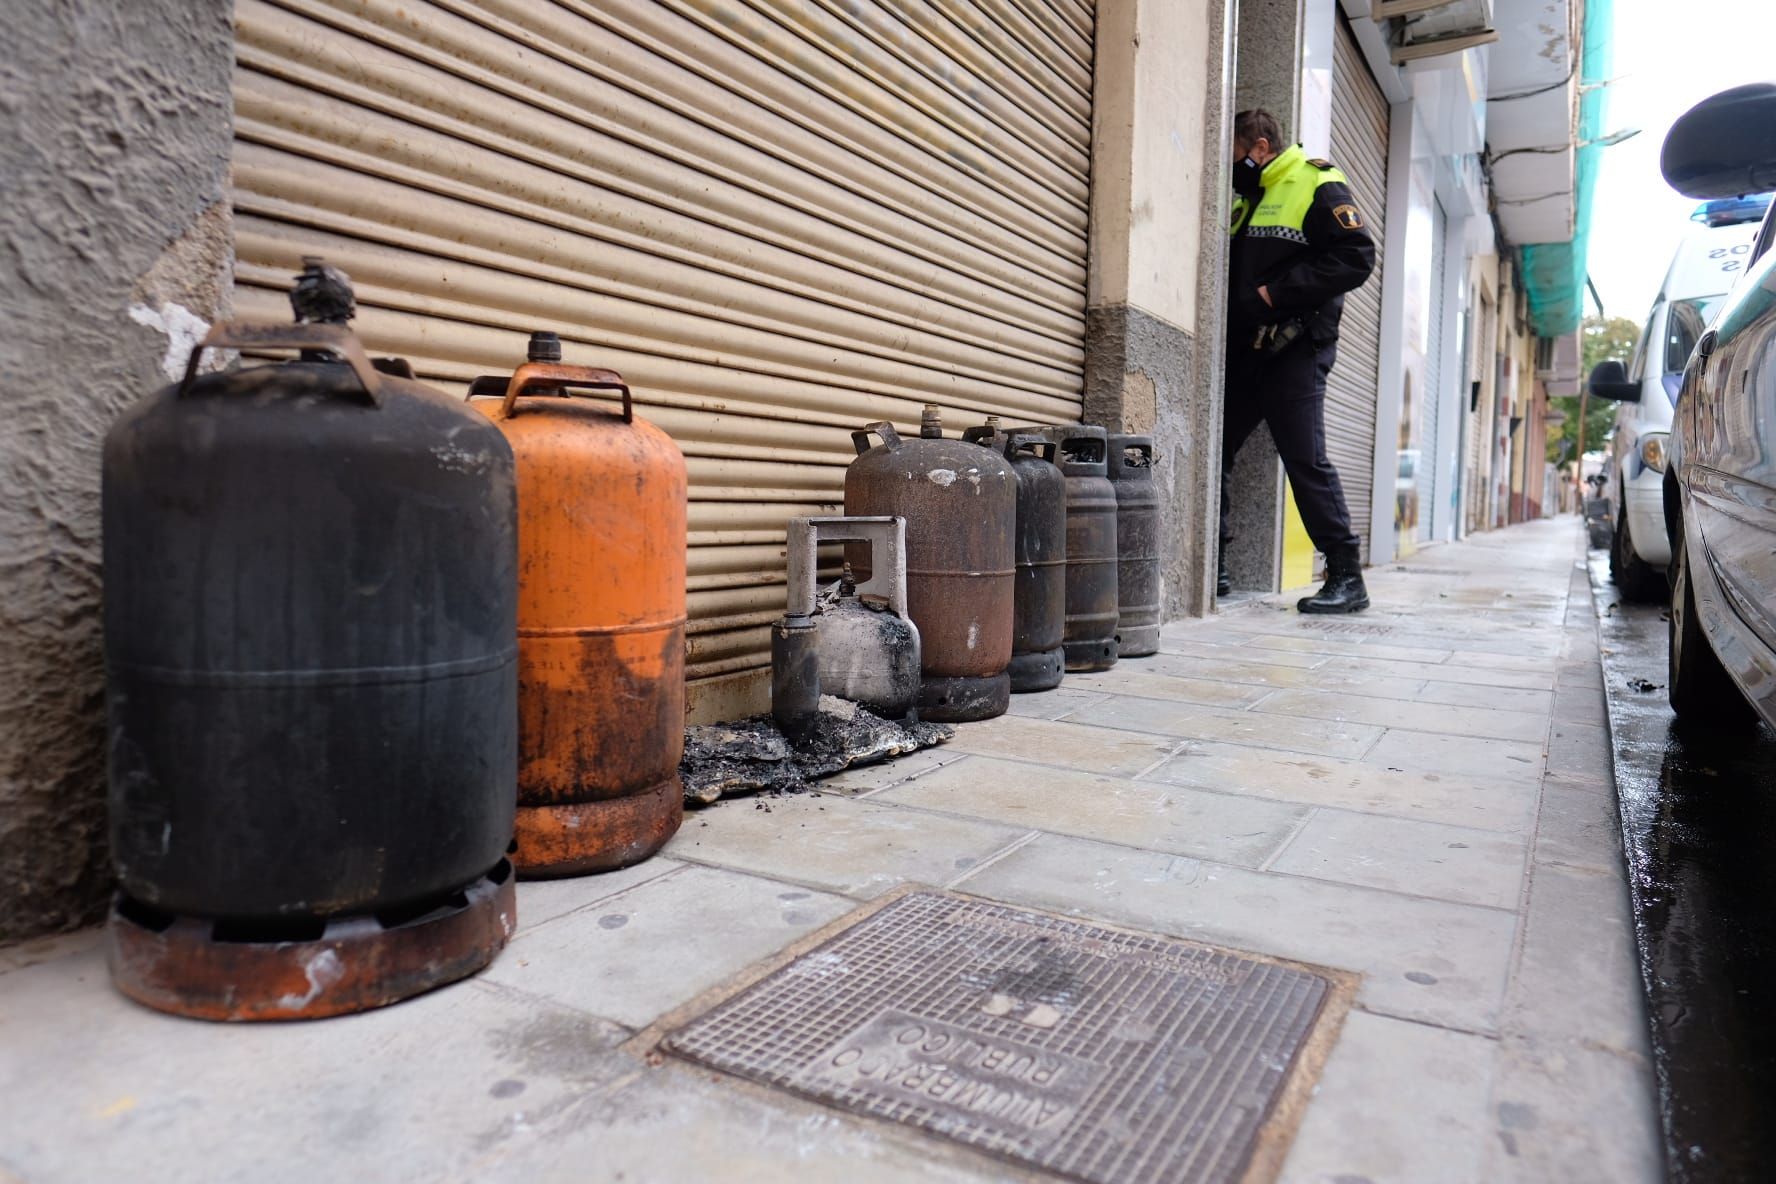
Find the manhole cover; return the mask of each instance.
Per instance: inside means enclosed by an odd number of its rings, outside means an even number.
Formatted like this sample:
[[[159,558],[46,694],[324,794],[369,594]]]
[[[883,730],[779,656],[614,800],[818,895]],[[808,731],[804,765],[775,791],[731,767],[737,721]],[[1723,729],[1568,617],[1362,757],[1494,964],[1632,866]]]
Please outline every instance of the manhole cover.
[[[901,1121],[1043,1169],[1092,1182],[1236,1181],[1331,988],[1327,979],[1300,969],[1180,941],[1106,928],[937,892],[912,892],[796,959],[667,1037],[664,1047],[685,1058],[872,1116]]]
[[[1302,627],[1330,634],[1374,636],[1387,636],[1393,632],[1393,626],[1353,622],[1306,622]]]

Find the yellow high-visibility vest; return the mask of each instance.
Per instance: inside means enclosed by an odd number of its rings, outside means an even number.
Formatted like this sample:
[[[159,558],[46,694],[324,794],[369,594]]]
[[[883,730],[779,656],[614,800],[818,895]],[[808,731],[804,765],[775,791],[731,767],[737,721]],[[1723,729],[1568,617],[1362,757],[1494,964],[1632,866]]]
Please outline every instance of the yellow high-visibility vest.
[[[1318,188],[1329,182],[1349,184],[1343,172],[1326,162],[1310,160],[1298,143],[1284,151],[1265,166],[1262,174],[1263,194],[1245,225],[1246,233],[1253,237],[1273,237],[1306,243],[1303,227]],[[1230,234],[1239,232],[1251,204],[1248,199],[1236,195]]]

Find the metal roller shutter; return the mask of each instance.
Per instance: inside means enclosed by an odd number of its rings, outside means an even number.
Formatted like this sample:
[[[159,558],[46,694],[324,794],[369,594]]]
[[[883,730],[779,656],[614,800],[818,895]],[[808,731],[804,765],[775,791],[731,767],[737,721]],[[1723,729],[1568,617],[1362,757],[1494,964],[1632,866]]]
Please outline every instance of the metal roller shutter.
[[[1375,270],[1363,286],[1346,296],[1336,362],[1329,376],[1325,412],[1328,454],[1340,475],[1355,528],[1361,537],[1364,562],[1368,562],[1374,479],[1379,363],[1389,117],[1389,108],[1341,14],[1338,19],[1333,70],[1331,160],[1347,175],[1354,196],[1378,248]]]
[[[1447,221],[1440,202],[1433,198],[1432,265],[1425,382],[1420,440],[1421,458],[1418,469],[1420,489],[1418,539],[1431,540],[1446,513],[1439,503],[1449,492],[1443,481],[1442,456],[1439,434],[1444,423],[1443,410],[1447,401],[1443,389],[1442,359],[1444,336],[1446,266],[1447,256],[1445,237]]]
[[[520,360],[530,328],[556,328],[570,358],[623,371],[643,413],[680,443],[690,467],[689,655],[693,716],[709,719],[762,707],[770,621],[782,612],[785,519],[839,510],[851,428],[882,418],[915,432],[923,402],[942,404],[953,432],[995,413],[1020,421],[1077,421],[1081,408],[1093,19],[1087,0],[742,0],[718,10],[697,0],[240,0],[237,11],[235,202],[240,315],[283,318],[283,291],[302,254],[320,253],[352,274],[361,308],[356,327],[371,349],[410,357],[421,377],[449,389]]]

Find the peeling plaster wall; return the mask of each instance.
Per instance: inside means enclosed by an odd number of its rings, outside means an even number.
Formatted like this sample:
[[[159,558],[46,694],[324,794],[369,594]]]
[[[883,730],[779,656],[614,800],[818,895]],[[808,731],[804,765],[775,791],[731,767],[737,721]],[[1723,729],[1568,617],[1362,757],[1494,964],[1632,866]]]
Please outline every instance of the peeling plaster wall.
[[[99,916],[110,881],[105,840],[103,690],[100,639],[99,454],[103,434],[120,409],[159,386],[183,363],[190,341],[227,308],[233,240],[226,190],[231,132],[232,0],[46,0],[7,8],[7,35],[0,49],[0,100],[8,129],[0,150],[0,385],[6,404],[0,423],[0,531],[0,942],[83,923]]]

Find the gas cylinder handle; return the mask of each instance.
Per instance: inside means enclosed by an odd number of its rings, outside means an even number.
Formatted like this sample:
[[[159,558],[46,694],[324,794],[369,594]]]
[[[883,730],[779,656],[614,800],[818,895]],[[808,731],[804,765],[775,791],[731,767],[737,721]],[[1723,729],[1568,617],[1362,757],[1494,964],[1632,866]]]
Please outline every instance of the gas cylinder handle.
[[[343,324],[321,323],[264,324],[249,322],[223,322],[212,327],[190,355],[184,376],[177,390],[177,397],[183,397],[195,381],[202,354],[207,350],[217,348],[250,349],[287,348],[324,351],[337,355],[348,364],[358,379],[363,392],[372,406],[380,406],[380,376],[368,358],[355,334]]]
[[[901,442],[897,432],[891,423],[884,421],[868,423],[862,430],[852,432],[852,437],[856,451],[860,456],[872,447],[868,442],[869,435],[873,433],[880,437],[886,447],[892,450],[899,447]]]
[[[1117,455],[1116,468],[1150,468],[1154,465],[1155,449],[1151,439],[1140,437],[1112,437],[1110,441],[1111,448]],[[1136,464],[1130,462],[1127,455],[1130,452],[1138,453],[1143,459],[1144,463]]]
[[[527,362],[519,367],[507,383],[500,413],[501,418],[508,418],[516,414],[516,401],[522,393],[553,393],[565,395],[574,390],[615,390],[621,392],[623,423],[633,423],[632,393],[619,373],[611,370],[548,362]],[[478,392],[471,389],[471,396]]]
[[[1035,453],[1046,461],[1053,462],[1057,451],[1057,443],[1041,431],[1035,430],[1015,430],[1009,434],[1006,449],[1007,457],[1012,456],[1025,447],[1029,447],[1039,450]]]
[[[1094,425],[1072,424],[1049,429],[1046,435],[1056,446],[1058,458],[1065,459],[1069,445],[1087,445],[1083,448],[1076,448],[1075,451],[1083,454],[1080,459],[1070,462],[1088,465],[1106,464],[1108,457],[1107,433],[1101,428]]]

